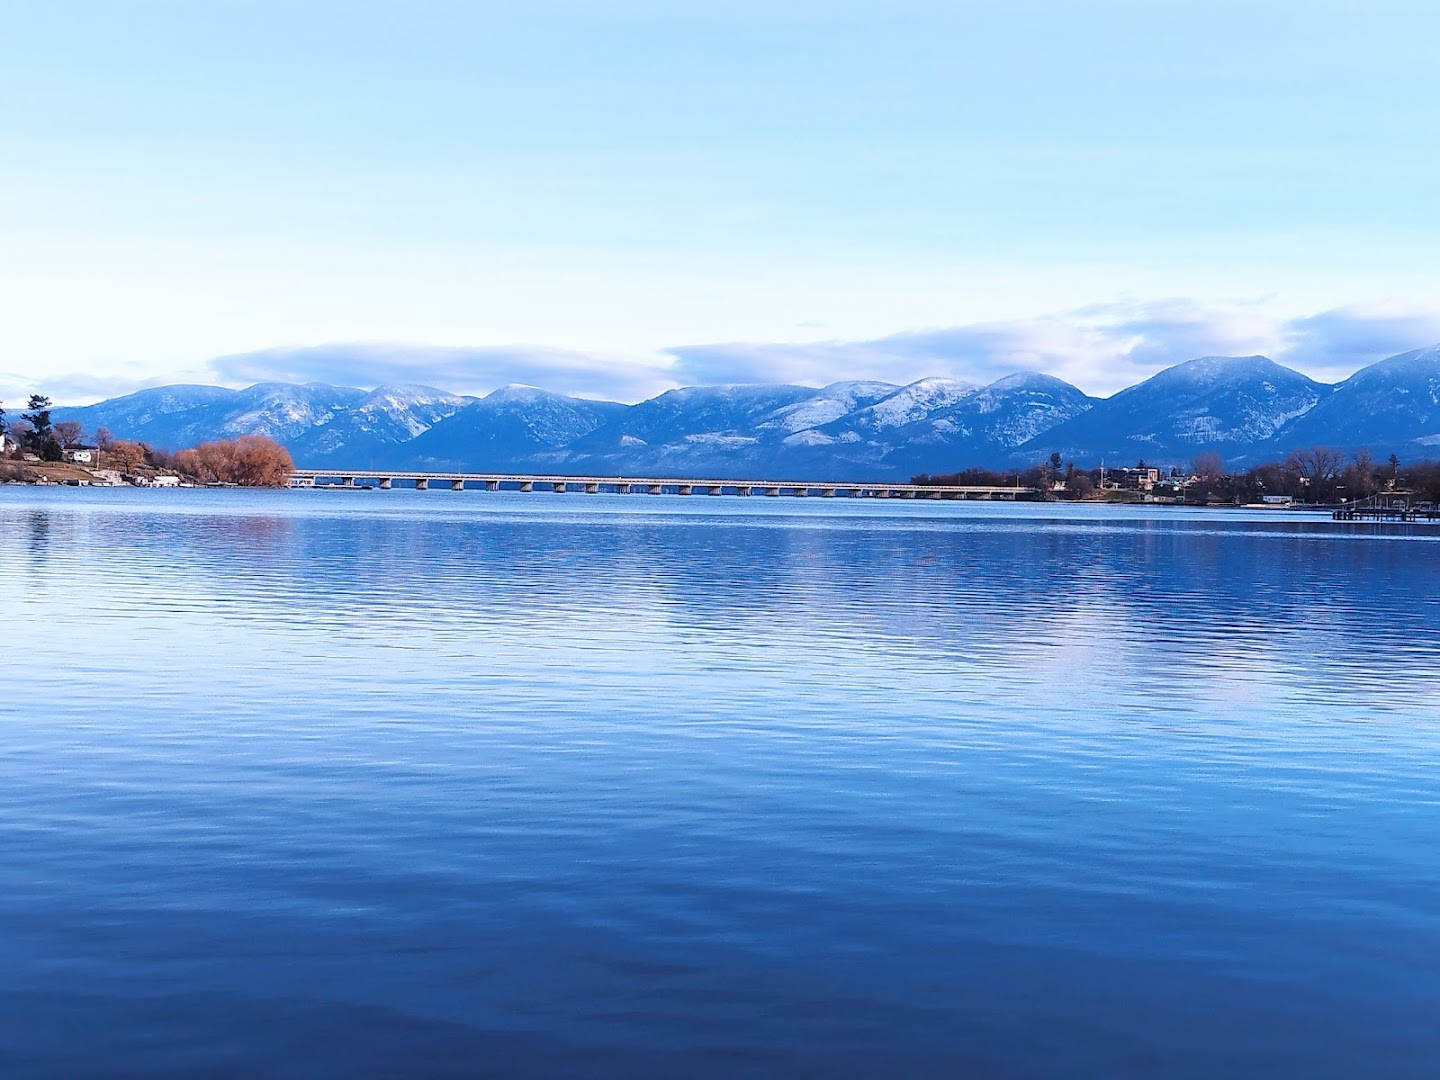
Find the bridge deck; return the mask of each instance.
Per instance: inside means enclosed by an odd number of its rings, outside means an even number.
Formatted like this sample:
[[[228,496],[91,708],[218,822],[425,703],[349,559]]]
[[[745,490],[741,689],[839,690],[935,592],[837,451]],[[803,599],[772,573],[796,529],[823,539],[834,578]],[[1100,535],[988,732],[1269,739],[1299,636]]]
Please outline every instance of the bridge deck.
[[[861,494],[884,492],[890,495],[942,497],[1011,497],[1034,494],[1035,488],[1015,486],[946,486],[868,481],[826,481],[626,476],[595,476],[506,472],[500,473],[357,469],[293,469],[291,475],[292,484],[330,486],[320,481],[333,481],[336,486],[353,486],[356,480],[374,480],[385,486],[396,480],[450,483],[452,487],[466,483],[513,484],[533,489],[534,484],[551,485],[552,489],[566,490],[571,486],[593,490],[605,487],[620,489],[686,489],[683,494],[699,487],[719,494],[725,489],[750,491],[757,490]]]

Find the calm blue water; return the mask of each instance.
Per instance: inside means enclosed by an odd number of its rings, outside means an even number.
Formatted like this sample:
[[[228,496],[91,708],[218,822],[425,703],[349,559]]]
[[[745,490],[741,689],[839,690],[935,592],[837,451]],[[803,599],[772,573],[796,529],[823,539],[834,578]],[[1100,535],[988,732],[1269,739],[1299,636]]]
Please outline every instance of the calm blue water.
[[[0,489],[0,1071],[12,1075],[148,1073],[635,1075],[1155,1074],[1434,1075],[1440,1046],[1440,533],[1423,527],[1340,525],[1290,514],[572,494],[51,491]]]

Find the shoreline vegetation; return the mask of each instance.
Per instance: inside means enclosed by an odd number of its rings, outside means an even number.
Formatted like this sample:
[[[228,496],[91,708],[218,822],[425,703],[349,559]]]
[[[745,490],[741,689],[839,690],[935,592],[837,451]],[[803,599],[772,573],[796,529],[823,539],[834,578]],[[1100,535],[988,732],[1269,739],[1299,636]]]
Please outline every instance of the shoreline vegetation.
[[[1333,448],[1318,446],[1289,454],[1284,460],[1257,465],[1242,472],[1228,472],[1220,455],[1209,451],[1197,455],[1186,469],[1149,466],[1142,458],[1135,466],[1080,468],[1056,455],[1028,469],[999,472],[975,467],[951,473],[914,475],[909,482],[922,486],[1014,486],[1034,488],[1036,500],[1055,501],[1176,504],[1195,506],[1308,506],[1329,508],[1372,499],[1426,509],[1440,504],[1440,462],[1428,461],[1404,466],[1393,453],[1386,462],[1377,463],[1366,449],[1349,454]]]
[[[90,438],[77,421],[52,422],[50,398],[37,394],[29,397],[26,410],[18,420],[7,422],[5,411],[0,406],[0,483],[59,484],[74,486],[200,486],[285,487],[294,466],[290,454],[278,441],[262,435],[246,435],[235,439],[217,440],[172,452],[134,441],[116,439],[103,427]]]

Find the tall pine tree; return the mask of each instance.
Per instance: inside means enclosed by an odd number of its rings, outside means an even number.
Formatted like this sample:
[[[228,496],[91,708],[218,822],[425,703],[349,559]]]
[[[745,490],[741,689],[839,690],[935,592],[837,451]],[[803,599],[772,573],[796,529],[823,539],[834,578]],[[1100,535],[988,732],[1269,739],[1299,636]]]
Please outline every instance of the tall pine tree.
[[[59,461],[63,456],[60,445],[54,434],[51,416],[51,400],[42,394],[31,394],[28,400],[28,411],[21,416],[31,425],[31,430],[26,436],[26,447],[46,461]]]

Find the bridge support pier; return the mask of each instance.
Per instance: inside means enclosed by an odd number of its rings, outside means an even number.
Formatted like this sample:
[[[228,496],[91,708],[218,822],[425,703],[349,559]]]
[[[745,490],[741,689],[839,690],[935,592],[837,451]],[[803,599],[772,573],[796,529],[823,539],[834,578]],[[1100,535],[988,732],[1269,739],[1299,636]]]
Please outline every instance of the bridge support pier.
[[[692,493],[692,485],[686,484],[679,484],[677,492],[678,494],[684,496],[690,496]]]
[[[658,484],[652,484],[647,486],[647,493],[651,495],[658,495],[662,494],[662,485]]]
[[[780,495],[780,487],[767,486],[764,490],[764,494],[768,497],[775,497]]]
[[[500,482],[495,480],[485,481],[485,490],[491,492],[498,492],[500,489]]]
[[[553,492],[558,493],[566,493],[567,488],[565,483],[561,481],[555,481],[552,485]]]
[[[597,494],[599,491],[599,483],[585,483],[585,493],[590,494]]]
[[[533,491],[533,481],[521,481],[520,483],[519,490],[523,493],[528,493]]]
[[[429,481],[427,478],[416,478],[415,485],[416,490],[424,491],[428,489]]]
[[[748,485],[737,485],[736,490],[737,495],[742,496],[750,496],[752,493],[752,488]]]
[[[707,494],[713,496],[718,496],[723,494],[723,489],[721,485],[711,485],[707,487]]]
[[[392,478],[386,477],[381,477],[379,480],[379,487],[383,490],[390,490],[392,487]]]
[[[630,494],[632,485],[625,483],[617,483],[615,486],[615,490],[617,494]]]

